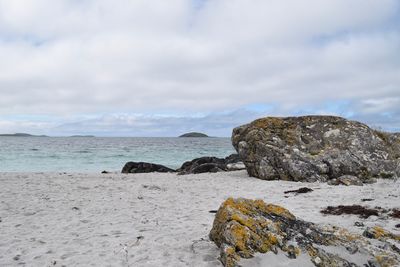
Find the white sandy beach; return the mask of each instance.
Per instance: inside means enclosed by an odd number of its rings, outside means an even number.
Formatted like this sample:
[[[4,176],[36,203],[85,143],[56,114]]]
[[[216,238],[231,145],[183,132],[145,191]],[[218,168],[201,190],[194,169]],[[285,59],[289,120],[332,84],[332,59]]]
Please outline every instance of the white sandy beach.
[[[398,220],[373,217],[363,220],[354,215],[336,216],[324,216],[319,211],[329,205],[357,204],[387,208],[400,207],[400,181],[382,180],[375,184],[361,186],[331,186],[321,183],[301,183],[278,181],[265,181],[248,177],[245,171],[179,176],[175,174],[110,174],[46,173],[0,173],[0,266],[180,266],[222,266],[218,260],[219,249],[207,239],[215,216],[209,210],[217,210],[220,204],[228,197],[260,198],[269,203],[279,204],[287,208],[297,217],[317,223],[332,224],[345,227],[360,234],[365,228],[353,226],[356,221],[362,222],[367,226],[378,225],[399,235]],[[305,186],[312,188],[313,192],[296,195],[285,195],[283,191],[301,188]],[[375,201],[361,202],[362,198],[371,198]]]

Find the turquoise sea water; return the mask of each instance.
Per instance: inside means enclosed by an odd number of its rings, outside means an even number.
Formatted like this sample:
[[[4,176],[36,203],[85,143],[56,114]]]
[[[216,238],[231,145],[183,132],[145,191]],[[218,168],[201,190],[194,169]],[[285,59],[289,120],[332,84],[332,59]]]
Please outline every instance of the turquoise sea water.
[[[162,164],[172,168],[178,168],[185,161],[204,156],[210,156],[225,157],[235,152],[229,138],[125,138],[107,137],[103,138],[95,137],[0,137],[0,172],[58,172],[62,171],[69,172],[99,172],[104,170],[111,171],[120,171],[125,163],[129,161],[142,161]]]

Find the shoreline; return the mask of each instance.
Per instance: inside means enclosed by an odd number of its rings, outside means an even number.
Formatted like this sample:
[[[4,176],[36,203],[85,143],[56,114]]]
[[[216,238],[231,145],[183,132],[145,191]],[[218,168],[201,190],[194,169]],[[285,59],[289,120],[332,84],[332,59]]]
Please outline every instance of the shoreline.
[[[324,183],[309,183],[278,181],[267,181],[249,177],[245,171],[232,172],[179,175],[172,173],[123,174],[119,173],[39,172],[0,173],[1,194],[0,211],[0,265],[15,266],[24,263],[28,266],[163,266],[222,266],[218,259],[219,250],[214,243],[208,241],[208,234],[212,226],[215,214],[208,212],[218,209],[220,204],[228,197],[242,197],[254,199],[262,199],[267,203],[281,205],[301,219],[320,224],[331,224],[343,227],[355,233],[360,233],[368,226],[378,225],[396,234],[400,234],[399,229],[394,226],[399,222],[390,218],[385,220],[374,216],[364,220],[354,215],[333,216],[320,214],[320,210],[329,205],[349,205],[356,204],[386,208],[398,208],[400,192],[400,180],[380,180],[375,184],[360,186],[331,186]],[[314,191],[306,194],[288,195],[283,191],[294,190],[302,187],[311,187]],[[362,202],[361,198],[374,198],[372,202]],[[362,222],[365,227],[355,227],[354,222]]]

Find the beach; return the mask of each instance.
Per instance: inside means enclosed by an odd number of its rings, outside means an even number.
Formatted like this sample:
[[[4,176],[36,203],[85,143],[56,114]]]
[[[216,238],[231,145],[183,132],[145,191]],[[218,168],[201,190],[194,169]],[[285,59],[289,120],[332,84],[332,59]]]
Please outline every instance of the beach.
[[[209,173],[192,175],[177,175],[173,173],[124,174],[114,173],[105,174],[93,173],[0,173],[0,266],[222,266],[219,260],[219,249],[208,238],[215,214],[211,212],[217,210],[221,203],[229,197],[241,197],[255,199],[262,199],[266,202],[281,205],[291,211],[296,217],[319,224],[331,224],[347,228],[353,232],[361,234],[366,227],[378,225],[396,234],[400,233],[399,228],[394,227],[399,221],[389,217],[383,218],[372,216],[367,219],[362,219],[355,215],[345,215],[337,216],[320,214],[320,210],[330,205],[347,205],[358,204],[372,207],[393,208],[399,207],[400,181],[380,179],[377,183],[360,186],[331,186],[324,183],[303,183],[280,181],[267,181],[249,177],[245,171],[234,172]],[[314,190],[305,194],[284,194],[284,191],[297,189],[305,186]],[[354,226],[355,222],[363,222],[363,227]],[[374,199],[367,202],[361,201],[368,198]]]

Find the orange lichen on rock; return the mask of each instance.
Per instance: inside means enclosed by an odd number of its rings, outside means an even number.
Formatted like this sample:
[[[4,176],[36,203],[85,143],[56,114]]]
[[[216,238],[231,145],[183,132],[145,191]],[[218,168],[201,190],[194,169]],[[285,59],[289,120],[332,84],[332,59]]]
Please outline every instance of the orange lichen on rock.
[[[251,257],[257,252],[265,253],[271,250],[279,244],[279,238],[273,232],[274,230],[278,234],[283,234],[279,230],[279,224],[275,223],[261,214],[272,216],[282,216],[289,219],[296,218],[289,211],[281,207],[272,204],[268,205],[263,200],[233,199],[229,197],[221,206],[216,215],[213,227],[210,233],[210,237],[217,245],[226,244],[230,247],[235,249],[234,253],[230,248],[228,255],[222,256],[225,266],[234,266],[227,263],[234,261],[238,256],[245,258]],[[226,254],[226,248],[223,252]]]
[[[380,240],[391,239],[398,241],[400,241],[400,236],[398,235],[396,235],[386,230],[381,227],[377,226],[370,228],[368,228],[364,231],[363,235],[369,238],[376,239]]]
[[[285,217],[285,218],[293,220],[297,218],[296,217],[286,209],[280,206],[272,204],[269,204],[265,206],[265,211],[274,215]]]
[[[390,256],[386,254],[382,254],[375,256],[375,258],[380,267],[392,267],[399,266],[397,261]]]
[[[267,217],[281,217],[287,220],[294,220],[295,216],[286,209],[277,205],[267,204],[261,200],[238,199],[228,198],[221,206],[216,215],[213,227],[210,233],[210,237],[217,245],[226,244],[235,249],[235,253],[245,258],[251,257],[257,252],[265,253],[272,250],[276,251],[275,247],[280,245],[282,237],[286,235],[280,230],[280,222],[274,222]],[[296,249],[294,255],[300,254]],[[232,260],[226,260],[227,263]]]
[[[283,128],[285,123],[283,119],[279,117],[267,117],[265,118],[261,118],[256,120],[252,122],[253,125],[259,128],[265,128],[270,127],[279,128]]]
[[[266,204],[263,200],[238,199],[228,198],[221,206],[216,215],[212,229],[209,236],[221,250],[221,262],[228,267],[238,266],[238,261],[242,258],[251,258],[257,253],[277,253],[281,251],[290,259],[295,259],[301,254],[309,258],[310,262],[316,266],[357,266],[343,256],[330,253],[325,248],[329,246],[343,248],[345,252],[349,249],[355,253],[364,253],[364,257],[358,257],[362,261],[365,257],[367,261],[375,258],[376,266],[397,266],[394,264],[400,263],[400,258],[396,249],[386,242],[388,238],[398,240],[399,237],[392,234],[379,227],[370,228],[369,232],[363,236],[377,239],[378,245],[373,245],[365,237],[351,233],[344,229],[332,226],[321,226],[298,219],[285,208],[272,204]],[[362,267],[369,262],[361,262]]]

